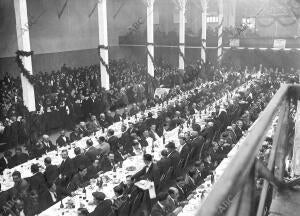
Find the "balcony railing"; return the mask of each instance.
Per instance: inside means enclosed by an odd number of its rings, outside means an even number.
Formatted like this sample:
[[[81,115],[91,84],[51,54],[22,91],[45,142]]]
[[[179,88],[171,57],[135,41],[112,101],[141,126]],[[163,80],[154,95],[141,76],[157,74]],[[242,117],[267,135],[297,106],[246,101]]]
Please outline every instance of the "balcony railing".
[[[291,118],[290,112],[291,104],[291,100],[300,100],[300,85],[292,85],[282,85],[270,102],[266,108],[261,114],[256,123],[250,130],[238,152],[220,178],[215,184],[212,190],[195,215],[204,216],[229,215],[232,216],[260,216],[264,215],[265,206],[267,194],[270,186],[268,181],[264,180],[263,187],[260,196],[258,207],[255,207],[255,200],[254,193],[256,185],[256,177],[255,172],[256,158],[264,140],[265,140],[268,129],[271,125],[274,118],[279,115],[277,124],[273,139],[273,143],[268,163],[268,169],[279,179],[283,179],[285,168],[285,158],[287,154],[288,134]]]

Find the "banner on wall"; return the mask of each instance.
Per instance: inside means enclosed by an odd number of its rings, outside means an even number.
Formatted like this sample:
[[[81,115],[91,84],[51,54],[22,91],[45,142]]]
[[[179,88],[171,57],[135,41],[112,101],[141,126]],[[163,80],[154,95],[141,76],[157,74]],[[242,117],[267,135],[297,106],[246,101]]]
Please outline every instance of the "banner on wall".
[[[274,43],[273,46],[274,48],[285,49],[286,44],[286,40],[284,39],[274,39]]]
[[[240,40],[238,39],[230,39],[230,47],[239,47],[240,45]]]

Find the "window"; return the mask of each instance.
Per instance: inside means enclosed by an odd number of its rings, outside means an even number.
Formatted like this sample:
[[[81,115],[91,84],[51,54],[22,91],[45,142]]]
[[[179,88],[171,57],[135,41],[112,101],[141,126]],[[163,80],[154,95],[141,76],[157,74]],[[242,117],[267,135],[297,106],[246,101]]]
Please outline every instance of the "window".
[[[251,17],[253,18],[250,17],[246,17],[248,18],[242,18],[242,25],[246,25],[249,29],[255,29],[255,18]]]
[[[207,23],[218,23],[218,16],[207,16]]]

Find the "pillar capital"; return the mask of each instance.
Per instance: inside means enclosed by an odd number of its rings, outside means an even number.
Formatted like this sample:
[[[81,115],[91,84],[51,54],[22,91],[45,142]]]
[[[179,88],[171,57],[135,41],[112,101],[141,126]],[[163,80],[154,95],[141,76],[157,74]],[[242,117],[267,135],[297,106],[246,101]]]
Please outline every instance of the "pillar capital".
[[[143,0],[147,7],[153,7],[155,0]]]
[[[201,0],[202,11],[207,11],[208,5],[208,0]]]
[[[187,1],[188,0],[173,0],[174,4],[175,3],[179,10],[185,10],[186,5]]]

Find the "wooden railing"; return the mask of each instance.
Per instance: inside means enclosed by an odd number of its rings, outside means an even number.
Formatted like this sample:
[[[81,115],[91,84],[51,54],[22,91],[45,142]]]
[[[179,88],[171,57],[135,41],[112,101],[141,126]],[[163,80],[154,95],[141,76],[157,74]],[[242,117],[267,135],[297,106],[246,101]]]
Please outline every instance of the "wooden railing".
[[[266,138],[266,134],[271,125],[274,118],[279,115],[278,121],[273,139],[273,143],[268,163],[268,168],[277,178],[282,179],[285,168],[284,160],[287,152],[288,137],[290,114],[290,102],[292,98],[300,100],[300,85],[282,85],[265,109],[260,115],[255,124],[249,131],[249,132],[235,157],[234,157],[221,177],[216,183],[206,199],[197,212],[196,216],[215,216],[219,215],[242,216],[264,216],[266,198],[270,185],[265,179],[258,206],[256,209],[255,204],[255,190],[256,184],[255,169],[256,159],[263,142]]]

